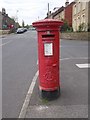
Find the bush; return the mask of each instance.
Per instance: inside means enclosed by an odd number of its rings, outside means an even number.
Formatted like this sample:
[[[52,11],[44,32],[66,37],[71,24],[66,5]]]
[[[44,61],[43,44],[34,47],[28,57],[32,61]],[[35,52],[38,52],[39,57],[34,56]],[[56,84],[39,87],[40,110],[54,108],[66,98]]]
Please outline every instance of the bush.
[[[83,23],[79,25],[79,29],[78,30],[79,32],[86,31],[87,31],[87,25],[84,23]]]
[[[73,30],[73,28],[69,26],[68,22],[64,20],[63,22],[64,22],[63,26],[61,28],[61,32],[72,32]]]

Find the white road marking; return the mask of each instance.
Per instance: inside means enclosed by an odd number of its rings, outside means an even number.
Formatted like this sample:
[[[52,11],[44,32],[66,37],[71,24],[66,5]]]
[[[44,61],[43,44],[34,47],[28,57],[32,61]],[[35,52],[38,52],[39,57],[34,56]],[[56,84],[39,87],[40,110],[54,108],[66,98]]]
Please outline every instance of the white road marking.
[[[82,68],[90,68],[90,64],[86,63],[87,64],[76,64],[77,67]]]
[[[86,57],[72,57],[68,58],[64,58],[58,59],[62,61],[65,60],[76,59],[74,60],[81,59],[86,59],[86,60],[90,59],[90,58]],[[38,64],[38,59],[37,61],[37,66]]]
[[[19,116],[19,118],[25,118],[25,117],[27,110],[30,100],[32,94],[36,81],[39,74],[39,71],[37,71],[33,79],[28,91],[24,102],[20,113]]]
[[[90,58],[86,57],[74,57],[76,58],[72,57],[70,58],[62,58],[59,60],[63,61],[64,60],[77,59],[86,59],[86,60],[90,59]],[[38,59],[37,61],[37,66],[38,64]]]
[[[90,58],[86,57],[73,57],[69,58],[62,58],[59,60],[65,60],[76,59],[74,60],[81,59],[88,59],[86,60],[90,59]]]
[[[5,43],[1,44],[0,45],[1,48],[2,46],[7,44],[13,41],[11,40]]]
[[[68,60],[72,58],[61,58],[63,59],[59,59],[62,60]]]

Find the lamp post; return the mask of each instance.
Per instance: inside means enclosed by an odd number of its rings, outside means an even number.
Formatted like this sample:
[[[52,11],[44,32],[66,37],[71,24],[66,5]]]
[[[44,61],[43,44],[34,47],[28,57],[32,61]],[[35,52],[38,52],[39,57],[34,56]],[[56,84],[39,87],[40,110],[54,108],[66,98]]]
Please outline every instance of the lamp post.
[[[50,15],[49,8],[49,4],[48,2],[48,7],[47,18],[49,18],[49,13]]]
[[[17,29],[18,18],[18,14],[19,10],[16,10],[15,21],[15,29]]]
[[[16,10],[16,22],[18,22],[18,14],[19,10]]]

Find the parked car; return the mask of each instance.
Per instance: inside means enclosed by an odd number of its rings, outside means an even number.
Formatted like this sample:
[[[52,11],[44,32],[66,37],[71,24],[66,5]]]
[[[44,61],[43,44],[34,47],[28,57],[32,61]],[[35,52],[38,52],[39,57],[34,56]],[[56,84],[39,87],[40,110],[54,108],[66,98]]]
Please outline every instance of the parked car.
[[[33,27],[32,27],[30,28],[28,29],[30,30],[37,30]]]
[[[24,29],[22,28],[18,28],[16,31],[16,33],[23,33],[24,31]]]
[[[24,30],[25,33],[27,30],[27,28],[23,28]]]

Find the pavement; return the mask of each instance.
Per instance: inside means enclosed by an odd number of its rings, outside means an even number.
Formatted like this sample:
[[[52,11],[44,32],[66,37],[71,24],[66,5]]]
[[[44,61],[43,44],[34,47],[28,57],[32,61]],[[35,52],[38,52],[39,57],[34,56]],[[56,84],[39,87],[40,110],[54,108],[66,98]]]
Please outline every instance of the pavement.
[[[38,87],[38,84],[36,83],[31,99],[29,105],[26,116],[26,118],[88,118],[88,87],[86,91],[86,87],[88,83],[87,80],[87,69],[84,74],[82,69],[81,71],[80,69],[80,73],[82,74],[78,74],[78,70],[72,71],[68,70],[70,71],[64,69],[66,65],[68,65],[69,68],[69,64],[66,63],[66,64],[64,63],[61,68],[61,86],[61,94],[59,98],[55,100],[51,101],[46,100],[42,99],[40,99]],[[72,84],[73,81],[73,86]],[[80,83],[82,82],[83,84]],[[86,72],[86,76],[85,74]],[[80,76],[82,77],[79,77]]]
[[[0,38],[4,38],[10,35],[14,35],[16,33],[11,33],[9,34],[5,34],[1,35],[0,33]]]
[[[82,68],[82,69],[76,66],[77,63],[88,63],[88,61],[87,57],[83,56],[86,54],[80,54],[80,51],[79,51],[75,54],[77,55],[76,57],[73,52],[73,55],[68,54],[66,55],[71,55],[66,57],[65,57],[67,52],[69,52],[69,53],[73,50],[75,51],[77,47],[81,47],[79,45],[82,43],[78,42],[78,45],[75,41],[75,46],[71,46],[69,43],[68,47],[71,48],[72,49],[67,49],[67,51],[66,53],[62,51],[62,47],[67,47],[67,46],[63,46],[61,43],[61,51],[60,68],[60,84],[61,94],[59,98],[55,100],[50,101],[43,99],[40,98],[39,94],[38,83],[39,79],[38,77],[34,88],[33,91],[32,95],[29,102],[29,106],[28,106],[25,118],[88,118],[88,69],[86,68]],[[64,42],[66,41],[62,41],[62,43]],[[69,42],[71,41],[67,41],[65,42]],[[82,46],[83,48],[86,46]],[[71,56],[73,57],[70,57]]]
[[[7,36],[8,35],[0,35],[0,38],[3,38]]]

